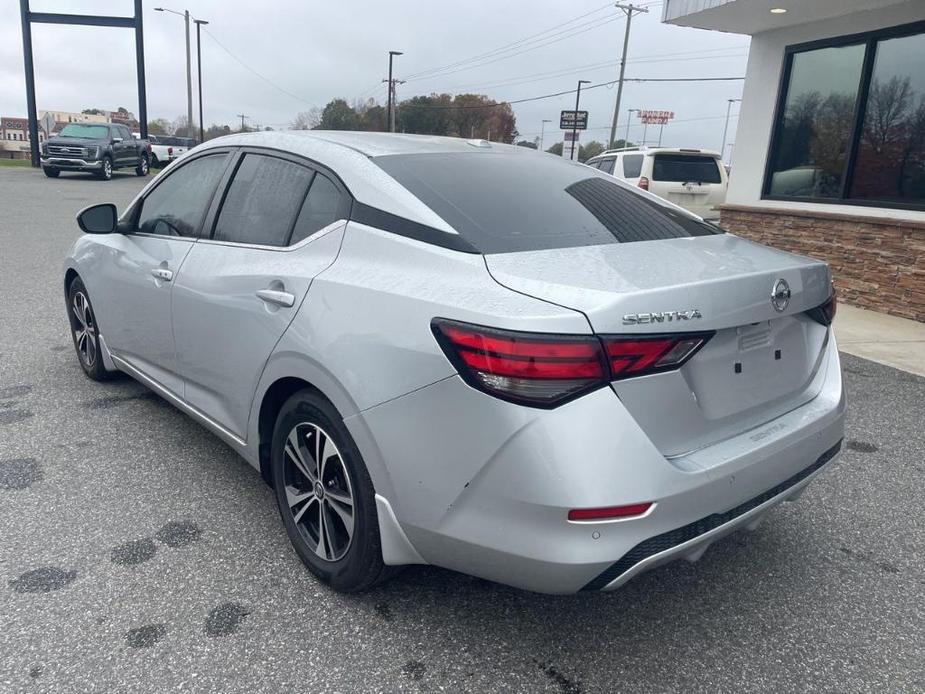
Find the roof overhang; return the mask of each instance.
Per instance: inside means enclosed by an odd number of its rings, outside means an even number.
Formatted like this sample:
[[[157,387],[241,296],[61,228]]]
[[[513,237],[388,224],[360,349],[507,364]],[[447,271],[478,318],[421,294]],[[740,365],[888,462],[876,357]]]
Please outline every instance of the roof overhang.
[[[750,35],[780,28],[843,16],[858,12],[873,11],[892,5],[901,4],[907,0],[665,0],[662,21],[669,24]],[[786,13],[772,13],[771,9],[786,9]]]

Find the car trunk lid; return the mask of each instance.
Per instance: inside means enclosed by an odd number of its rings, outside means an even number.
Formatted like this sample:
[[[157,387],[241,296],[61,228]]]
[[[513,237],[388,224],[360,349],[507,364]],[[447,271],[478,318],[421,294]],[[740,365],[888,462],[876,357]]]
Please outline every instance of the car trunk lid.
[[[750,429],[812,399],[821,385],[817,380],[829,331],[803,313],[827,301],[831,283],[827,266],[821,262],[768,248],[728,234],[491,255],[485,256],[489,271],[504,287],[583,312],[595,333],[606,335],[636,335],[715,331],[708,343],[679,370],[616,381],[612,386],[631,414],[666,456],[676,456]],[[772,303],[772,292],[782,279],[789,287],[789,300]]]

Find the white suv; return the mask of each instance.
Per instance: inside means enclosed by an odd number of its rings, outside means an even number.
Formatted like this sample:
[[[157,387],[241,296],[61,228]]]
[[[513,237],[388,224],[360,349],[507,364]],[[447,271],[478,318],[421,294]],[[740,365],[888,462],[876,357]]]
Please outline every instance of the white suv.
[[[634,184],[659,196],[705,219],[719,219],[719,207],[725,200],[728,178],[719,153],[715,151],[695,149],[634,147],[622,149],[608,150],[588,160],[586,164]]]

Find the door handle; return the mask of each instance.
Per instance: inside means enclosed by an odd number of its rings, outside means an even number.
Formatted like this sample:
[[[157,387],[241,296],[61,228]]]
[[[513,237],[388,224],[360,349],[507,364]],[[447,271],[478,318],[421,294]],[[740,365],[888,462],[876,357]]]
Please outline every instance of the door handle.
[[[296,298],[293,294],[283,291],[271,289],[261,289],[256,292],[256,296],[265,302],[285,307],[293,307]]]
[[[157,267],[150,270],[151,275],[158,279],[166,282],[170,282],[173,278],[173,271],[161,267]]]

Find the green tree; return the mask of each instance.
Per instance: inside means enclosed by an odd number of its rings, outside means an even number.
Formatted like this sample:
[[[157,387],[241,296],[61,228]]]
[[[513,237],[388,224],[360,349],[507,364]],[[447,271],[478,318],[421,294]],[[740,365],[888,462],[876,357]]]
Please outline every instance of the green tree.
[[[581,163],[599,154],[605,150],[605,148],[603,144],[597,141],[591,141],[584,145],[579,145],[579,151],[578,158]]]
[[[232,130],[228,124],[224,125],[212,124],[204,133],[204,139],[209,140],[226,135],[231,134]]]
[[[101,109],[93,108],[85,109],[81,111],[82,114],[97,115],[104,115],[107,113]]]
[[[516,145],[519,146],[534,149],[538,149],[538,141],[519,140],[521,141],[516,142]]]
[[[359,123],[359,117],[355,110],[349,105],[345,99],[340,98],[333,100],[326,105],[322,112],[320,121],[315,129],[332,130],[354,130],[358,129]]]
[[[452,96],[448,94],[433,94],[429,96],[419,96],[403,101],[399,105],[396,118],[396,127],[397,131],[417,134],[446,135],[455,134]]]
[[[563,143],[559,142],[554,144],[546,150],[546,152],[557,155],[557,156],[561,156],[563,151]]]
[[[148,122],[148,132],[153,135],[158,135],[165,136],[171,134],[171,124],[165,118],[159,118]]]

